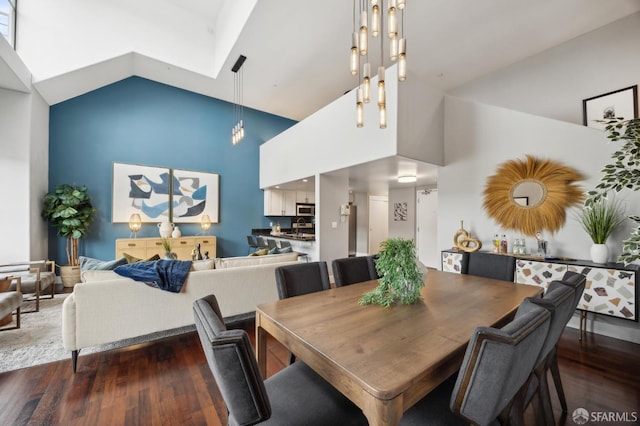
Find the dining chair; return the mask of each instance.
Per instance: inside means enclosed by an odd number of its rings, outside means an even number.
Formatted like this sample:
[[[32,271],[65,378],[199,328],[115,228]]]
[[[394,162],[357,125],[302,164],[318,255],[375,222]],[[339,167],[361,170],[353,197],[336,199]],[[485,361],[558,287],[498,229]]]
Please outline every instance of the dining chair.
[[[280,300],[292,297],[306,294],[330,289],[330,283],[326,261],[317,261],[281,266],[275,269],[276,279],[276,283]],[[289,364],[295,363],[295,355],[291,353],[289,357]]]
[[[259,247],[258,242],[254,236],[252,235],[247,235],[247,240],[249,248],[248,251],[249,253],[258,249]]]
[[[378,279],[377,273],[372,276],[370,266],[369,256],[360,256],[356,257],[351,257],[336,259],[332,261],[332,267],[334,282],[336,287],[340,287],[355,283]]]
[[[258,236],[257,238],[258,248],[263,249],[268,247],[267,239],[261,236]]]
[[[568,271],[564,275],[560,281],[552,281],[547,289],[547,293],[552,292],[556,287],[563,286],[571,287],[574,291],[573,299],[571,304],[573,307],[571,312],[573,313],[582,297],[586,284],[586,276],[576,272]],[[559,366],[557,358],[557,347],[556,345],[549,356],[549,366],[563,414],[567,412],[567,405],[559,371]]]
[[[532,374],[536,377],[530,381],[529,388],[526,395],[525,408],[533,401],[536,411],[541,411],[545,424],[555,424],[549,391],[547,375],[555,358],[557,343],[574,311],[573,301],[575,292],[571,286],[559,285],[548,291],[543,298],[528,298],[531,304],[523,304],[516,313],[516,317],[523,314],[526,309],[533,305],[539,306],[548,310],[551,316],[549,329],[548,333]]]
[[[291,247],[291,243],[289,241],[281,240],[280,239],[279,245],[280,247],[278,248],[283,249],[289,247]]]
[[[377,273],[376,263],[377,262],[379,255],[377,254],[373,254],[375,255],[371,255],[367,256],[367,260],[370,273],[372,279],[378,279],[382,277]]]
[[[476,327],[469,342],[458,374],[452,376],[404,413],[399,425],[409,426],[472,424],[486,425],[495,423],[499,418],[499,424],[523,423],[524,394],[527,389],[531,374],[548,332],[551,316],[548,310],[524,300],[527,310],[500,329],[489,327]]]
[[[269,238],[267,240],[267,248],[270,250],[274,250],[272,249],[277,248],[277,245],[276,240]]]
[[[331,385],[301,361],[285,368],[266,380],[262,380],[248,334],[243,330],[227,330],[215,296],[209,295],[194,302],[193,309],[196,328],[210,369],[228,410],[228,425],[304,425],[313,426],[338,425],[366,425],[367,421],[361,410]]]
[[[466,274],[489,278],[513,282],[516,263],[516,257],[483,252],[474,252],[469,254]]]

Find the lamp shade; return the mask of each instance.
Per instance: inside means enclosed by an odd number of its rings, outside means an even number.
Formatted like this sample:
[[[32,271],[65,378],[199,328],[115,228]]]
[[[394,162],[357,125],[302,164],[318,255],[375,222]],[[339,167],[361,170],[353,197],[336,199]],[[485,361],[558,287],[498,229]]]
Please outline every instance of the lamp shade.
[[[131,232],[136,233],[141,229],[141,225],[142,223],[140,215],[136,213],[135,213],[130,216],[130,218],[128,224],[131,231]]]
[[[204,214],[201,219],[201,227],[203,231],[207,231],[210,229],[211,223],[209,216],[206,214]]]

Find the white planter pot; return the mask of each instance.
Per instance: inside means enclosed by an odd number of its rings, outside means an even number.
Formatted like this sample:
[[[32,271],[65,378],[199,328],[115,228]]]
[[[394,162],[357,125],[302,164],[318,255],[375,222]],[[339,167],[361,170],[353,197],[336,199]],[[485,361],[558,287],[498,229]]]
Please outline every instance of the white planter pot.
[[[592,244],[590,252],[592,262],[602,264],[607,263],[609,255],[609,250],[606,244]]]

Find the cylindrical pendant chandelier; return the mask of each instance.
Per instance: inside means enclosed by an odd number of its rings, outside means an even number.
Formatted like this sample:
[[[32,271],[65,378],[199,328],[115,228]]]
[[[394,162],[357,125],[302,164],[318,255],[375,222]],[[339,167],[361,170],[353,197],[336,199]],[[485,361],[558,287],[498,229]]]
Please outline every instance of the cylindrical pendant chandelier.
[[[407,76],[406,49],[406,40],[404,36],[404,23],[403,16],[406,5],[406,0],[387,0],[385,9],[385,0],[353,0],[353,25],[350,58],[350,70],[353,76],[358,75],[358,87],[356,91],[356,121],[357,127],[364,127],[364,104],[369,103],[371,98],[371,65],[368,60],[369,50],[373,44],[369,42],[369,37],[377,37],[381,34],[386,34],[389,40],[388,60],[398,61],[398,81],[405,81]],[[383,130],[387,125],[385,73],[385,63],[383,36],[380,40],[380,65],[378,66],[377,103],[379,110],[379,125]],[[359,63],[363,59],[363,66]],[[372,7],[369,11],[368,4]],[[362,74],[358,71],[362,70]]]

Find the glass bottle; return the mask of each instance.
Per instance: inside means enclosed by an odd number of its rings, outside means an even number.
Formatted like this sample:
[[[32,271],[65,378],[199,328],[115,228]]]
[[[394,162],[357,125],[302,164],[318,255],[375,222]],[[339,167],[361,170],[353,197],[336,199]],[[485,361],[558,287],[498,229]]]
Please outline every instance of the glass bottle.
[[[507,252],[508,254],[508,245],[507,238],[505,234],[502,234],[500,246],[500,253],[506,254]]]

